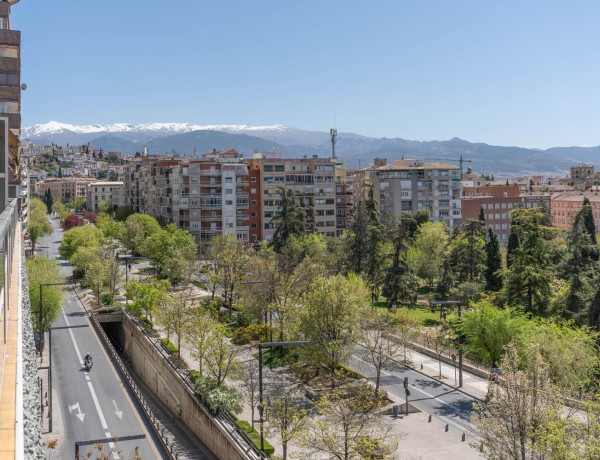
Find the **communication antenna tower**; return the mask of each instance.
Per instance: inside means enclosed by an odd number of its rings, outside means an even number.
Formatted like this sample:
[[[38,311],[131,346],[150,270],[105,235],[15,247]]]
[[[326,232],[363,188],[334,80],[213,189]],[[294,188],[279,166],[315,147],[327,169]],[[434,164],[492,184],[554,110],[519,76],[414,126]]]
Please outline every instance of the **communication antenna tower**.
[[[332,159],[337,160],[337,158],[335,150],[335,145],[337,141],[337,129],[333,128],[331,130],[330,128],[330,132],[332,147]]]

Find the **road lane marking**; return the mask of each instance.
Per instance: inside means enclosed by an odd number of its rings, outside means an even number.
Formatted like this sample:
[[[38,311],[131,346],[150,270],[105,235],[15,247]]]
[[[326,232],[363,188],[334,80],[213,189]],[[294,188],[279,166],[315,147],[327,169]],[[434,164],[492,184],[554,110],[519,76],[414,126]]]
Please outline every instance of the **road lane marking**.
[[[468,422],[464,421],[462,422],[469,426],[463,426],[453,421],[448,419],[444,416],[433,414],[438,418],[445,421],[453,426],[462,432],[466,429],[474,427]],[[431,394],[412,384],[409,385],[415,390],[418,391],[432,399],[433,399],[449,407],[453,407],[453,405]],[[356,355],[352,355],[353,358],[358,360],[366,364],[371,367],[375,367],[374,366]],[[388,390],[400,397],[402,396],[391,390],[389,386],[385,386]],[[390,376],[393,376],[393,374],[385,373]],[[453,391],[445,394],[450,394],[456,390]],[[411,369],[406,368],[408,372]],[[375,378],[374,376],[369,378]],[[384,372],[382,369],[382,373]]]
[[[124,412],[120,411],[119,410],[115,401],[116,400],[112,400],[115,410],[115,414],[120,418],[118,419],[122,419],[123,413]]]
[[[92,383],[86,371],[86,375],[85,375],[92,398],[96,409],[99,416],[102,427],[105,430],[109,430],[103,413],[98,400]],[[73,343],[77,356],[81,365],[83,365],[83,360],[73,333],[69,323],[68,318],[63,307],[63,315],[66,323],[69,328],[69,333]],[[114,449],[114,443],[110,442],[109,446]],[[109,432],[105,433],[107,437],[112,437]]]
[[[68,405],[68,409],[71,414],[73,410],[77,409],[77,413],[75,414],[79,419],[82,423],[84,420],[85,414],[83,413],[82,412],[78,401],[73,405]]]

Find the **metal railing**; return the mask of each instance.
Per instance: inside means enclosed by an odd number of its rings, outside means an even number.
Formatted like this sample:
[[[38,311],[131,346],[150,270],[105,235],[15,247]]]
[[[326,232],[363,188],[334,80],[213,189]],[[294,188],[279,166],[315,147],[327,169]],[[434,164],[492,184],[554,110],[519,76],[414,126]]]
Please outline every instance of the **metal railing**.
[[[268,458],[240,427],[228,413],[221,411],[215,416],[202,401],[202,400],[195,392],[195,385],[190,376],[189,371],[189,367],[185,361],[172,353],[162,341],[158,332],[151,327],[150,324],[140,320],[129,312],[123,311],[138,329],[144,334],[155,349],[169,366],[184,383],[192,393],[196,394],[196,398],[209,415],[210,413],[226,436],[240,449],[249,460],[267,459]]]

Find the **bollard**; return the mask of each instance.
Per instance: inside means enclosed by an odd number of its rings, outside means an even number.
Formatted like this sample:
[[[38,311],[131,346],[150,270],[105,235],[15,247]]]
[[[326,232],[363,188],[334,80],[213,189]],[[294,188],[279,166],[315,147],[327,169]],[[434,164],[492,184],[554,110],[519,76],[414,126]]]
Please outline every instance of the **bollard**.
[[[423,364],[421,363],[420,369],[423,370]]]
[[[448,432],[449,426],[447,423],[445,426],[445,432]]]
[[[461,439],[463,443],[466,439],[466,436],[464,432],[462,435],[462,439]]]
[[[432,416],[430,413],[428,417],[428,422],[430,423],[432,420]]]

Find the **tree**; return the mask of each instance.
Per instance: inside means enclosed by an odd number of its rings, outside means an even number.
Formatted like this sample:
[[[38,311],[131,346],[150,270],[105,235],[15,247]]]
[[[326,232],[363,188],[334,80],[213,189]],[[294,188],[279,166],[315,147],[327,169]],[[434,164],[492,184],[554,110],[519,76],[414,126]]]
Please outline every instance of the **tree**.
[[[255,410],[259,402],[259,365],[256,359],[253,358],[243,364],[244,369],[240,376],[241,378],[241,383],[240,390],[251,410],[251,425],[254,429]]]
[[[361,279],[356,276],[345,277],[338,275],[328,278],[315,278],[297,314],[298,329],[306,340],[310,340],[310,344],[304,347],[301,352],[307,362],[327,369],[331,376],[331,386],[334,386],[336,372],[340,364],[345,361],[352,351],[359,337],[358,323],[364,312],[365,288]]]
[[[394,252],[391,265],[387,269],[383,283],[383,288],[382,293],[388,299],[388,307],[396,306],[398,301],[412,302],[416,302],[417,281],[412,269],[407,260],[407,256],[410,228],[417,222],[409,215],[402,215],[399,221],[392,229],[390,233],[394,247]]]
[[[135,252],[139,250],[146,238],[146,235],[143,227],[139,219],[134,217],[136,215],[132,215],[126,220],[121,228],[120,240],[124,247],[131,251],[132,258],[134,256]]]
[[[296,202],[296,196],[294,190],[290,188],[279,187],[281,199],[280,211],[270,221],[276,225],[276,229],[273,238],[273,244],[277,252],[283,247],[290,236],[299,236],[306,232],[306,228],[304,212],[300,206]]]
[[[356,273],[362,273],[365,268],[368,254],[368,247],[367,245],[369,218],[367,210],[363,201],[359,201],[357,205],[351,221],[342,237],[347,254],[350,270]]]
[[[490,399],[486,404],[478,403],[471,419],[481,440],[485,457],[489,459],[502,459],[527,460],[534,458],[551,458],[543,450],[544,443],[539,435],[539,430],[555,419],[561,408],[561,402],[549,381],[547,372],[539,354],[532,350],[532,363],[524,370],[519,369],[519,357],[516,346],[512,343],[506,347],[506,356],[503,362],[503,371],[498,377],[498,385],[490,385]]]
[[[204,366],[208,352],[213,348],[213,340],[215,336],[217,324],[215,320],[206,309],[196,306],[192,311],[187,322],[184,324],[183,333],[185,343],[189,346],[192,357],[198,361],[200,374],[203,374]]]
[[[317,401],[316,406],[319,417],[308,421],[305,431],[301,434],[299,443],[302,448],[302,458],[312,459],[323,455],[328,458],[341,459],[387,458],[397,447],[397,443],[399,436],[391,434],[391,427],[385,424],[379,412],[387,402],[380,394],[374,397],[372,389],[367,385],[359,385],[354,387],[338,390],[334,390]]]
[[[53,202],[54,202],[52,194],[50,190],[50,188],[47,188],[45,193],[44,196],[43,200],[46,205],[47,209],[47,213],[50,214],[52,211]]]
[[[451,242],[451,256],[453,263],[454,272],[459,282],[474,282],[478,281],[485,267],[485,235],[484,224],[479,220],[469,219],[462,227],[459,233],[455,235]]]
[[[53,233],[53,228],[46,215],[46,206],[40,199],[34,198],[30,200],[30,219],[27,228],[32,247],[32,252],[35,252],[35,246],[38,239],[42,236]]]
[[[237,358],[239,348],[232,346],[226,336],[224,326],[219,324],[215,327],[213,345],[208,351],[206,355],[206,367],[209,374],[215,378],[217,388],[221,386],[227,377],[234,377],[241,371],[241,365]]]
[[[363,318],[362,325],[362,329],[359,341],[360,345],[368,352],[367,355],[368,362],[374,366],[376,371],[375,392],[377,394],[379,390],[381,372],[384,366],[398,357],[404,345],[394,337],[396,329],[391,313],[382,313],[376,311]]]
[[[60,223],[61,228],[65,231],[67,231],[73,228],[78,227],[85,225],[85,223],[83,219],[79,217],[74,214],[70,214],[70,215],[62,219]]]
[[[517,209],[512,211],[512,224],[511,233],[514,232],[518,243],[517,248],[509,256],[510,266],[505,272],[505,288],[507,301],[512,306],[525,306],[525,311],[540,314],[544,312],[551,293],[550,284],[552,270],[540,224],[541,212],[535,208],[529,209]]]
[[[434,279],[438,276],[440,269],[444,259],[444,252],[448,244],[448,235],[447,230],[444,224],[440,223],[428,223],[422,224],[416,234],[414,243],[408,253],[408,260],[415,267],[415,271],[418,276],[428,282],[429,286],[433,286]]]
[[[40,285],[44,284],[61,282],[62,280],[59,274],[59,266],[55,260],[51,260],[45,257],[38,257],[27,260],[27,268],[29,284],[29,294],[31,307],[32,311],[40,311]],[[42,300],[42,326],[43,330],[48,330],[56,319],[62,307],[62,289],[58,286],[47,285],[43,287]],[[37,314],[33,320],[35,330],[39,332],[39,323]]]
[[[180,357],[181,342],[190,316],[188,301],[187,298],[190,292],[181,291],[167,297],[167,302],[162,303],[161,307],[157,309],[156,322],[160,325],[167,331],[167,339],[170,339],[169,334],[172,330],[176,337],[177,356]]]
[[[105,213],[110,215],[112,212],[113,208],[111,203],[106,201],[101,201],[98,205],[98,210],[101,214]]]
[[[143,284],[137,281],[130,282],[126,284],[126,297],[133,300],[129,305],[129,309],[139,315],[144,314],[146,319],[148,319],[152,322],[154,312],[160,307],[167,303],[169,299],[167,294],[170,284],[167,280],[150,280],[148,284]]]
[[[190,275],[194,261],[196,260],[197,246],[193,237],[188,231],[180,229],[174,224],[169,224],[165,228],[155,233],[145,240],[141,249],[142,253],[147,256],[155,266],[159,268],[159,272],[160,276],[168,279],[173,283],[177,283],[186,278]]]
[[[502,276],[501,272],[502,268],[502,262],[498,238],[490,226],[488,233],[488,238],[485,247],[486,260],[485,277],[486,284],[485,289],[489,291],[499,291],[502,287]]]
[[[101,246],[105,240],[101,230],[90,225],[84,225],[84,226],[72,228],[63,234],[63,239],[59,248],[59,252],[61,257],[68,260],[77,250],[80,246]]]
[[[99,300],[102,289],[109,284],[110,277],[107,260],[103,258],[98,258],[91,261],[90,262],[86,270],[84,275],[87,286],[91,288],[96,295],[97,299]]]
[[[442,378],[441,359],[442,354],[444,350],[451,340],[448,332],[440,329],[430,329],[426,334],[428,339],[428,343],[432,343],[431,344],[438,359],[439,371],[438,378]]]
[[[295,388],[291,390],[287,384],[285,387],[281,386],[274,393],[271,398],[268,425],[268,433],[277,435],[281,441],[282,447],[282,459],[287,460],[288,445],[296,438],[302,435],[308,419],[308,412],[303,406],[301,396]]]
[[[499,367],[506,347],[510,343],[519,339],[527,321],[526,317],[521,313],[513,309],[506,309],[498,308],[486,301],[481,301],[464,312],[459,327],[465,341],[466,350],[473,352],[487,365],[495,368]]]
[[[374,196],[374,187],[370,184],[368,194],[368,198],[365,203],[365,207],[368,215],[369,223],[367,230],[367,253],[365,277],[371,293],[371,303],[374,307],[374,302],[379,296],[379,288],[382,282],[383,264],[382,265],[383,253],[383,229],[379,219],[379,212],[377,208],[378,203]]]
[[[75,209],[77,211],[82,211],[86,206],[86,201],[85,197],[77,196],[75,196],[70,203],[71,208]]]
[[[117,208],[117,209],[115,213],[115,219],[120,222],[124,222],[130,215],[134,214],[133,208],[129,205],[122,205]]]
[[[109,239],[115,240],[121,238],[124,230],[123,229],[124,224],[121,222],[117,222],[112,219],[109,215],[105,214],[100,214],[97,218],[96,223],[96,227],[101,229],[105,237]]]
[[[485,214],[483,208],[483,206],[481,206],[479,215],[478,219],[485,227]],[[490,228],[491,230],[491,227]]]
[[[512,261],[512,257],[518,248],[519,242],[517,231],[517,228],[512,224],[507,244],[506,259],[506,269],[510,268]]]
[[[235,290],[245,277],[249,266],[250,259],[248,250],[240,243],[236,239],[233,235],[226,234],[222,235],[216,235],[211,241],[209,250],[210,258],[219,262],[214,264],[219,267],[216,271],[218,282],[223,290],[223,296],[231,314],[232,310],[234,294]]]
[[[54,202],[52,206],[52,211],[59,215],[61,219],[67,217],[70,213],[70,212],[66,205],[60,202]],[[44,209],[46,209],[45,206]]]
[[[103,258],[103,249],[99,246],[79,246],[69,260],[70,263],[75,266],[76,270],[75,276],[79,278],[83,278],[86,272],[93,262]]]
[[[597,244],[596,232],[596,228],[591,203],[588,197],[584,197],[582,208],[580,212],[583,214],[583,218],[584,226],[590,238],[591,242],[595,245]],[[596,256],[596,260],[598,260],[598,256]]]
[[[411,314],[409,310],[405,309],[401,309],[396,312],[393,317],[393,323],[395,327],[394,332],[395,337],[402,346],[404,363],[409,363],[407,351],[411,344],[411,339],[417,335],[421,326],[421,321],[418,317]]]

